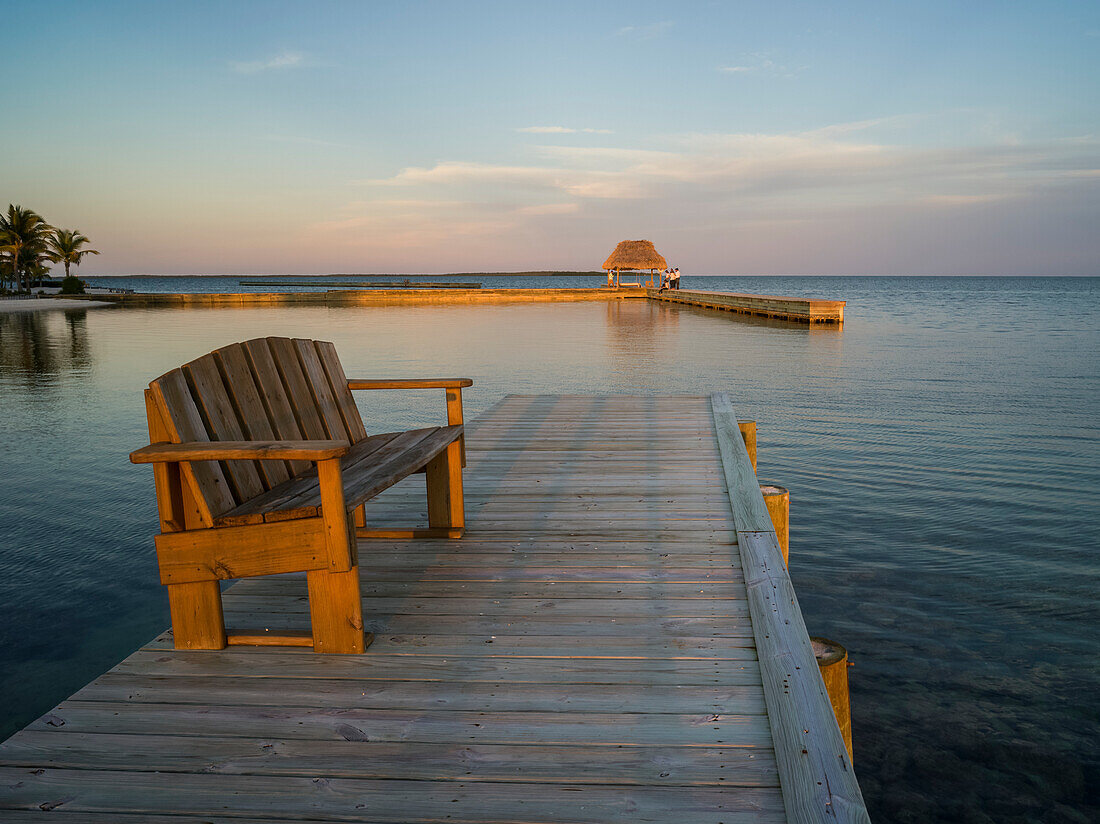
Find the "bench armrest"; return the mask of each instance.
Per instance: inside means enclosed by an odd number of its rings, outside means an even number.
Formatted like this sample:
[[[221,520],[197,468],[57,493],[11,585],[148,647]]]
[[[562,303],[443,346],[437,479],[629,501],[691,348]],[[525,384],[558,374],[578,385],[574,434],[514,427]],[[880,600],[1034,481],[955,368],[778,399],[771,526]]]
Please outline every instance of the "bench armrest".
[[[433,378],[429,379],[348,379],[348,387],[352,390],[387,389],[453,388],[459,388],[472,386],[472,379],[464,378]]]
[[[349,442],[342,440],[307,440],[303,441],[209,441],[178,443],[156,443],[130,453],[130,461],[135,464],[211,460],[301,460],[318,461],[341,457],[350,450]]]
[[[462,397],[461,388],[472,386],[472,378],[431,378],[429,379],[348,379],[349,390],[366,389],[408,389],[441,388],[445,390],[446,409],[448,425],[459,425],[463,423]],[[466,466],[465,439],[463,434],[459,440],[461,452],[461,466]]]

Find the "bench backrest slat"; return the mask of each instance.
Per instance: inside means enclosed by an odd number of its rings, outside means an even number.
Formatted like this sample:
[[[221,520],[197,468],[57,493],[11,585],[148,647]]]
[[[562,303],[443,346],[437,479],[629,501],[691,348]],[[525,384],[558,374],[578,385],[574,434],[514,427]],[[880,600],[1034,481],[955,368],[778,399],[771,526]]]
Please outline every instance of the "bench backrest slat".
[[[310,390],[328,437],[334,439],[352,440],[349,436],[340,410],[328,381],[328,377],[318,356],[314,340],[295,339],[293,343]]]
[[[226,390],[233,404],[246,439],[253,440],[274,440],[279,438],[273,428],[251,370],[244,348],[238,343],[216,351],[214,355],[223,377]],[[265,488],[269,489],[289,479],[291,472],[285,461],[256,461],[257,467]]]
[[[227,346],[175,369],[151,383],[150,388],[172,441],[342,439],[356,444],[367,435],[332,343],[270,336]],[[196,461],[185,464],[185,474],[199,504],[201,520],[210,521],[311,467],[309,461]]]
[[[246,440],[245,433],[228,394],[213,354],[209,354],[187,364],[183,368],[192,390],[192,395],[203,419],[211,440]],[[234,497],[238,503],[248,500],[265,491],[258,468],[258,461],[236,460],[223,463],[234,490]]]
[[[151,383],[150,387],[172,442],[201,441],[211,440],[181,368],[175,369]],[[213,518],[233,508],[236,503],[221,464],[213,461],[195,461],[185,465],[184,475],[192,485],[201,520],[208,525],[213,525]]]
[[[297,351],[292,340],[288,338],[270,337],[267,341],[280,376],[291,400],[291,404],[303,436],[307,439],[326,439],[328,435],[298,358]]]
[[[303,440],[303,434],[269,346],[266,339],[253,339],[239,345],[246,355],[275,437],[284,440]],[[311,465],[308,461],[288,461],[289,472],[294,476],[309,469]]]
[[[367,437],[367,432],[352,393],[348,386],[348,381],[337,354],[334,344],[326,341],[315,341],[316,351],[325,371],[351,441],[357,442]]]

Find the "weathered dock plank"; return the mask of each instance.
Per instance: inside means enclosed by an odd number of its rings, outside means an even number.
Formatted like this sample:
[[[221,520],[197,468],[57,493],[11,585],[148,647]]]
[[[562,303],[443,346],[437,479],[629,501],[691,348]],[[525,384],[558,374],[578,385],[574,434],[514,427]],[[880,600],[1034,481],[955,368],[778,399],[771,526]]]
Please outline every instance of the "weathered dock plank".
[[[220,651],[175,650],[168,630],[0,746],[0,820],[82,822],[405,822],[767,822],[820,820],[793,810],[782,777],[792,755],[775,749],[775,725],[737,536],[753,501],[730,502],[754,476],[728,471],[709,397],[512,396],[488,411],[467,430],[467,532],[461,540],[371,539],[359,541],[364,623],[377,639],[365,655],[317,655],[305,649],[236,646]],[[225,592],[226,624],[243,629],[300,630],[310,625],[305,580],[300,574],[242,580]],[[412,476],[367,505],[370,527],[425,516],[422,477]],[[753,583],[759,579],[756,556],[749,556]]]
[[[66,807],[76,812],[114,812],[125,799],[138,799],[153,812],[169,812],[191,816],[225,815],[227,806],[242,815],[278,820],[310,819],[323,821],[436,822],[443,820],[547,824],[584,821],[630,824],[640,821],[739,822],[782,821],[783,805],[770,788],[740,787],[735,793],[724,787],[677,787],[570,783],[534,785],[514,782],[420,781],[253,774],[240,776],[214,773],[48,769],[32,774],[20,769],[0,768],[0,783],[12,808],[39,808],[41,798],[66,799],[51,810],[55,816]]]

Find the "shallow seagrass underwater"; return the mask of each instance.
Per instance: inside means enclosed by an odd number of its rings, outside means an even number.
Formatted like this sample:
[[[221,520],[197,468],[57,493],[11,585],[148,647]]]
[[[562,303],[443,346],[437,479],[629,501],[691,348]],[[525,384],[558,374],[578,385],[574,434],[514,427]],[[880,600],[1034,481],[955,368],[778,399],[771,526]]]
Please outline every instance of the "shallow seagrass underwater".
[[[849,648],[856,769],[874,821],[1083,822],[1100,818],[1098,619],[1100,524],[1100,338],[1091,311],[1100,296],[1099,279],[951,278],[713,278],[690,287],[847,299],[845,328],[815,328],[646,302],[160,310],[97,309],[0,314],[0,646],[1,734],[9,735],[93,679],[169,624],[152,545],[156,524],[150,469],[130,465],[126,454],[147,441],[142,391],[152,377],[226,343],[267,334],[334,340],[349,376],[470,376],[475,382],[464,398],[469,420],[509,393],[730,393],[738,415],[759,421],[759,475],[791,490],[791,574],[811,633],[831,637]],[[359,399],[365,422],[384,418],[390,428],[440,422],[440,398],[427,393],[387,393]]]

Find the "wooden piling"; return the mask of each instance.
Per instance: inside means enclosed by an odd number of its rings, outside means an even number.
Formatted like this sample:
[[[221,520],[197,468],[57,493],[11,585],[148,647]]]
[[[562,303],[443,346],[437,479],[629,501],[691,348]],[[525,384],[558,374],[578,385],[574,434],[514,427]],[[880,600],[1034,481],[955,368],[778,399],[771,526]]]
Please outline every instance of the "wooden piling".
[[[851,716],[847,670],[849,665],[847,650],[835,641],[819,637],[812,637],[811,641],[816,659],[839,727],[850,759],[853,751],[852,743]]]
[[[749,420],[738,420],[737,423],[746,447],[754,473],[756,472],[757,466],[757,424],[755,420]]]
[[[784,563],[788,565],[789,547],[789,490],[783,487],[768,483],[761,483],[760,488],[782,552]]]

